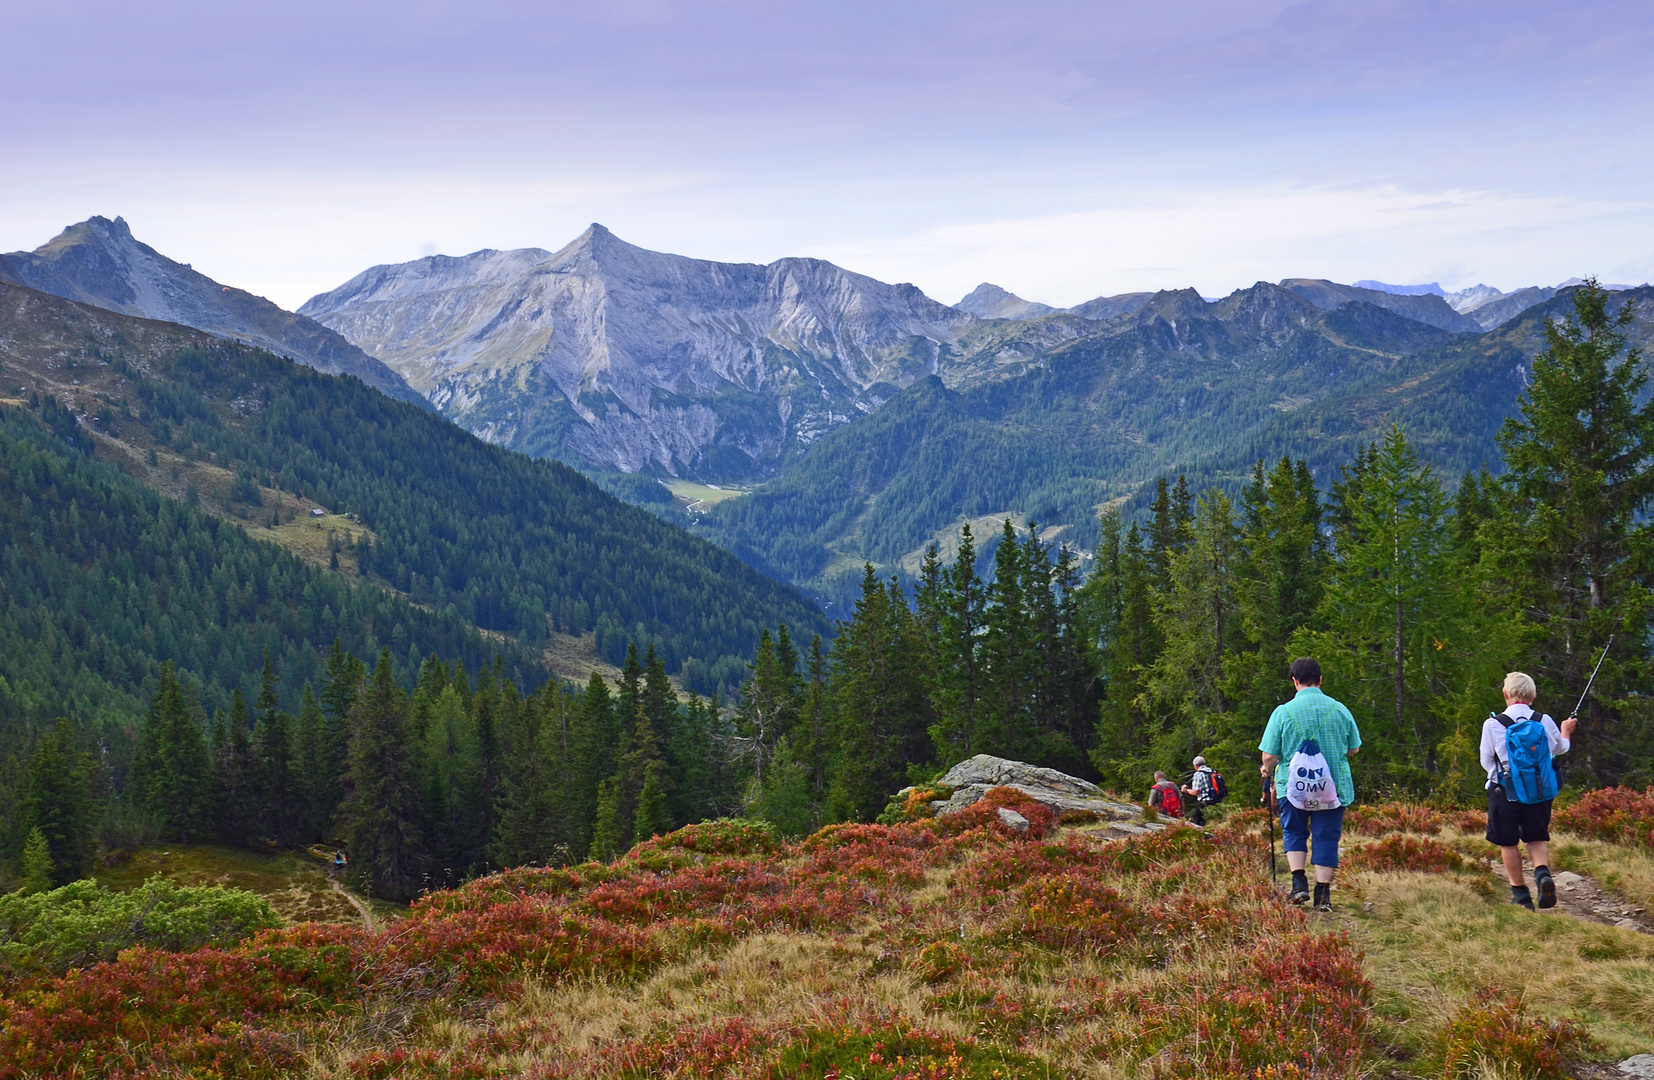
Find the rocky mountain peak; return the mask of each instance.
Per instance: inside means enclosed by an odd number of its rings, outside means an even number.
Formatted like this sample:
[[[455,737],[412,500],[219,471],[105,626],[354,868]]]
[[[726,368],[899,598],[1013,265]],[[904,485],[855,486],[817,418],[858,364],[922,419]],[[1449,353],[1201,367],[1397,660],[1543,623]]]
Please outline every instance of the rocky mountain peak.
[[[254,345],[326,372],[351,374],[391,396],[426,406],[427,402],[390,369],[323,326],[282,309],[265,298],[222,285],[185,264],[170,259],[134,237],[125,219],[96,216],[70,226],[35,251],[0,255],[0,280],[127,315],[181,324],[219,336]]]
[[[974,316],[987,319],[1020,319],[1035,318],[1058,310],[1048,305],[1025,300],[999,286],[984,281],[953,306]]]
[[[484,251],[438,264],[430,260],[373,268],[300,308],[390,364],[457,421],[498,443],[626,472],[647,468],[727,479],[760,473],[786,453],[871,408],[940,365],[944,351],[975,318],[930,299],[914,286],[883,283],[818,259],[786,258],[767,265],[716,262],[637,248],[596,223],[559,250]]]

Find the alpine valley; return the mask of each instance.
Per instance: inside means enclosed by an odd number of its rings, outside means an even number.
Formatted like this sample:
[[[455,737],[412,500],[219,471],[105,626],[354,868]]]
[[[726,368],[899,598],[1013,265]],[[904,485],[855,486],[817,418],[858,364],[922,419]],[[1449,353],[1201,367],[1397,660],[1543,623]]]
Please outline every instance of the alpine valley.
[[[1214,302],[1189,289],[1102,297],[1062,310],[985,283],[953,307],[816,259],[787,258],[765,265],[719,263],[644,250],[595,224],[563,250],[490,251],[371,268],[299,309],[391,368],[452,419],[491,442],[576,465],[613,491],[714,538],[757,566],[839,605],[856,590],[864,564],[911,573],[930,542],[949,543],[962,524],[1011,518],[1084,550],[1094,544],[1099,507],[1139,499],[1157,477],[1186,472],[1192,482],[1235,487],[1260,457],[1303,456],[1324,485],[1356,449],[1399,422],[1432,462],[1452,475],[1497,460],[1492,435],[1514,407],[1546,318],[1569,307],[1568,288],[1444,290],[1298,278],[1255,284]],[[1645,342],[1654,324],[1642,314],[1631,336]],[[1619,295],[1647,299],[1647,287]]]

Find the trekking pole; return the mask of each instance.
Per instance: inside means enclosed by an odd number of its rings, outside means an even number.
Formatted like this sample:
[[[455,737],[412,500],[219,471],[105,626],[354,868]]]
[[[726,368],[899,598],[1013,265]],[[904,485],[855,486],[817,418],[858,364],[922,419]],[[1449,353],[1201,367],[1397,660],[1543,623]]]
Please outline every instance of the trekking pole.
[[[1268,822],[1270,846],[1270,863],[1272,884],[1277,878],[1278,874],[1275,850],[1274,827],[1274,809],[1272,803],[1272,784],[1270,778],[1266,777],[1262,781],[1262,793],[1260,801],[1266,810],[1268,817]]]
[[[1586,687],[1571,715],[1577,718],[1579,711],[1591,688],[1614,640],[1614,635],[1611,635],[1597,664],[1593,670]]]

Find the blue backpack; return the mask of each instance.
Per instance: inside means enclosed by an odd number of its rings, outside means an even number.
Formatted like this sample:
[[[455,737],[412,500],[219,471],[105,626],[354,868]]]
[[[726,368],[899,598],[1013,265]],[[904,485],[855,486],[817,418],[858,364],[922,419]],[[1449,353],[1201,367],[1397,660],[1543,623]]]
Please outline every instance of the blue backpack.
[[[1524,720],[1515,720],[1502,713],[1494,717],[1506,730],[1508,767],[1501,780],[1509,801],[1526,804],[1540,803],[1553,799],[1559,791],[1558,779],[1553,765],[1548,736],[1537,713]]]

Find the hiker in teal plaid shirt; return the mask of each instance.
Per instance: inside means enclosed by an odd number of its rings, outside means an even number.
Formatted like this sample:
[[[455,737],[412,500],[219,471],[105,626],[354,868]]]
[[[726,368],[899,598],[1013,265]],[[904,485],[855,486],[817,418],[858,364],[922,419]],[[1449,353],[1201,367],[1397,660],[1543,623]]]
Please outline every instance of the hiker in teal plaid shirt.
[[[1362,743],[1354,718],[1344,705],[1320,691],[1322,672],[1316,659],[1299,658],[1290,667],[1296,696],[1273,711],[1259,746],[1262,757],[1260,772],[1266,780],[1274,776],[1285,851],[1293,875],[1289,900],[1300,904],[1312,899],[1304,869],[1310,860],[1316,867],[1315,909],[1330,911],[1330,886],[1336,869],[1344,811],[1356,797],[1349,762]],[[1287,770],[1276,768],[1283,759],[1290,760],[1307,739],[1316,741],[1328,764],[1340,804],[1336,808],[1306,811],[1293,805],[1287,798],[1288,783]],[[1313,856],[1306,854],[1313,836]]]

